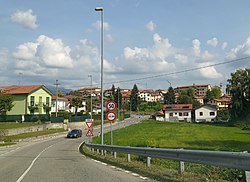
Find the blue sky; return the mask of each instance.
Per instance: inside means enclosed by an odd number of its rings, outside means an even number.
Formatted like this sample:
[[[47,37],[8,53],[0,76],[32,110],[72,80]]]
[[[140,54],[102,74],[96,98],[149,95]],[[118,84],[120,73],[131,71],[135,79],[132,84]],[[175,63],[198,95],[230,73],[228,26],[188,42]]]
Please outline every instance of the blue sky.
[[[216,66],[179,74],[174,73],[189,69],[206,66],[250,56],[250,16],[249,11],[250,1],[246,0],[237,1],[229,0],[214,0],[208,1],[186,0],[159,0],[155,1],[149,0],[77,0],[70,1],[62,0],[7,0],[0,0],[0,26],[1,30],[0,39],[0,77],[1,85],[20,85],[36,84],[53,85],[58,78],[62,87],[76,89],[83,87],[89,87],[90,81],[89,74],[93,75],[93,84],[100,85],[100,13],[94,11],[95,7],[104,6],[104,78],[105,88],[111,87],[113,83],[122,88],[131,88],[136,83],[140,89],[168,89],[169,81],[173,87],[195,83],[217,85],[221,83],[225,86],[231,73],[237,69],[250,67],[250,59],[246,59],[233,63]],[[127,82],[123,80],[132,80]]]

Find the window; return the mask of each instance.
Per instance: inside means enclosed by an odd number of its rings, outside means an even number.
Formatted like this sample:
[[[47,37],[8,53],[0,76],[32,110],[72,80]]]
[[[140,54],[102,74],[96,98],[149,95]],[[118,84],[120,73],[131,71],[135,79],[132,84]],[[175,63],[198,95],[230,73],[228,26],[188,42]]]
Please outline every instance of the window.
[[[173,113],[169,113],[169,116],[173,116]]]
[[[46,97],[46,106],[49,106],[50,101],[49,97]]]
[[[174,114],[177,115],[177,113]]]
[[[184,116],[188,116],[188,112],[184,112],[184,114],[183,112]]]
[[[179,113],[179,116],[182,116],[183,114],[184,113]]]
[[[200,112],[199,115],[202,116],[203,116],[203,112]]]
[[[210,116],[215,116],[215,112],[210,112]]]
[[[30,98],[30,106],[34,106],[35,98],[36,97],[32,96]]]

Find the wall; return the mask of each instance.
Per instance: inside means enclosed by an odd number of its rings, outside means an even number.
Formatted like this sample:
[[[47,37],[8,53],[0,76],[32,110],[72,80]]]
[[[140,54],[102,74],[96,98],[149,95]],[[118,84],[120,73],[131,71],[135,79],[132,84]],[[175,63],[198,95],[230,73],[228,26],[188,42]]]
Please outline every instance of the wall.
[[[65,127],[63,123],[50,123],[52,124],[47,124],[35,126],[30,127],[20,128],[4,130],[0,130],[0,136],[4,136],[17,135],[17,134],[33,132],[46,130],[56,128],[63,128]]]
[[[14,98],[14,103],[13,101],[14,107],[10,110],[12,111],[9,111],[5,114],[10,115],[16,115],[25,114],[25,110],[26,106],[25,107],[26,99],[26,95],[12,95]]]

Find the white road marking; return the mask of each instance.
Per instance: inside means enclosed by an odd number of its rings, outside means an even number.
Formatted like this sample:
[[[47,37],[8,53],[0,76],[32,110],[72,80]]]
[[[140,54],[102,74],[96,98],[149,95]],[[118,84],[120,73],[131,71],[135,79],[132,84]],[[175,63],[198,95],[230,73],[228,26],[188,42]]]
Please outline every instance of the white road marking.
[[[114,166],[110,166],[111,168],[121,171],[125,173],[130,174],[136,177],[138,177],[143,180],[148,180],[148,178],[146,177],[144,177],[136,173],[132,173],[131,171],[125,170],[121,168]],[[93,161],[100,164],[107,166],[108,164],[102,162],[94,159],[90,159]]]
[[[30,170],[34,164],[36,160],[40,157],[41,154],[54,145],[56,145],[54,144],[52,145],[51,145],[43,150],[43,151],[40,152],[32,162],[28,168],[26,170],[19,178],[16,182],[21,182],[25,176]]]

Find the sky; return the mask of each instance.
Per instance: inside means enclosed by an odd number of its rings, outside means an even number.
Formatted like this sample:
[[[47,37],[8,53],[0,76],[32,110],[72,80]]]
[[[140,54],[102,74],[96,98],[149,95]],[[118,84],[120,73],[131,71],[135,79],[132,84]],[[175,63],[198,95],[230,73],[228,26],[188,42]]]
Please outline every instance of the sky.
[[[132,89],[135,83],[139,89],[166,89],[170,86],[174,87],[195,84],[202,84],[221,85],[225,88],[230,75],[238,69],[250,68],[250,0],[212,0],[208,1],[202,0],[155,0],[74,0],[70,1],[62,0],[0,0],[0,81],[2,86],[15,85],[47,85],[54,86],[57,79],[61,87],[72,89],[77,89],[90,86],[91,82],[89,75],[92,75],[92,81],[93,87],[100,87],[101,60],[100,56],[101,28],[101,12],[94,11],[96,7],[103,7],[104,20],[103,25],[104,37],[103,50],[103,80],[105,89],[111,88],[113,84],[117,87]]]

